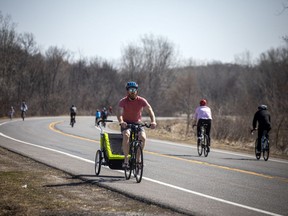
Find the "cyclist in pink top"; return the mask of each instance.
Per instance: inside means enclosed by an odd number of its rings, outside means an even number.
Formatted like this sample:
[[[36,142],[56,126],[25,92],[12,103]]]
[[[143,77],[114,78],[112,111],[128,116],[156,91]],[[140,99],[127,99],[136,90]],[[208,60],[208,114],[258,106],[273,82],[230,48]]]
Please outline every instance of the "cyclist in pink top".
[[[151,124],[151,129],[155,129],[156,123],[155,115],[151,106],[145,98],[138,96],[138,84],[134,81],[126,83],[127,96],[123,98],[119,102],[119,108],[117,117],[120,125],[121,125],[121,131],[123,135],[122,147],[125,157],[124,164],[123,162],[123,167],[128,167],[129,142],[130,133],[130,129],[127,128],[127,124],[136,123],[140,123],[142,118],[142,111],[144,110],[148,112],[150,118]],[[139,136],[142,141],[142,149],[144,149],[146,138],[146,134],[143,128]]]
[[[207,101],[204,99],[203,98],[200,102],[200,106],[197,107],[194,116],[194,122],[193,126],[196,126],[197,124],[197,134],[198,140],[201,135],[201,131],[200,128],[202,124],[206,124],[207,125],[206,129],[206,133],[209,139],[208,141],[208,145],[210,146],[210,134],[212,118],[212,114],[211,110],[207,105]],[[209,147],[208,149],[209,152]]]

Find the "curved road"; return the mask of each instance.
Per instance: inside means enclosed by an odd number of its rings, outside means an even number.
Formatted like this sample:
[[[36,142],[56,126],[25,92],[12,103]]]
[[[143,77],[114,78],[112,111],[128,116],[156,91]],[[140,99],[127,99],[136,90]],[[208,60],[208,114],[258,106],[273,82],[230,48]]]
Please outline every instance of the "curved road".
[[[112,170],[107,167],[102,166],[100,176],[95,176],[94,169],[95,152],[99,147],[99,130],[94,125],[94,117],[78,117],[74,128],[70,127],[68,117],[44,117],[42,118],[28,118],[23,121],[18,119],[11,121],[0,121],[0,145],[6,148],[30,157],[49,165],[58,168],[78,177],[139,199],[159,204],[190,215],[288,215],[288,161],[270,158],[266,163],[262,158],[258,162],[253,155],[249,155],[212,149],[208,157],[199,157],[195,147],[166,141],[154,140],[148,140],[144,154],[144,162],[145,166],[143,179],[141,183],[137,184],[135,179],[125,180],[124,173],[119,170]]]

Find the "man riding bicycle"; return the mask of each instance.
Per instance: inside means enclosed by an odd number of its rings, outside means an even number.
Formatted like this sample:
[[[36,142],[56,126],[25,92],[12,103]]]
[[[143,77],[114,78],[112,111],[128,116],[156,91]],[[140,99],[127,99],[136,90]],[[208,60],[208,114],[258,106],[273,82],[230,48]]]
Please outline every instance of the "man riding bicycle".
[[[70,109],[70,125],[72,125],[72,120],[74,117],[74,123],[76,123],[76,115],[77,109],[73,104]]]
[[[207,106],[207,102],[205,99],[201,99],[203,100],[200,100],[200,106],[197,107],[194,116],[194,122],[193,126],[196,126],[197,124],[197,134],[198,140],[200,139],[201,135],[201,127],[204,123],[205,124],[207,125],[206,130],[206,134],[208,137],[208,153],[210,150],[210,134],[212,118],[212,114],[211,109]]]
[[[266,137],[269,138],[268,134],[271,129],[271,119],[270,114],[267,109],[269,108],[265,105],[261,105],[259,106],[258,107],[258,111],[255,113],[252,124],[253,129],[250,131],[252,132],[255,130],[257,130],[257,121],[258,123],[258,138],[257,149],[257,153],[260,153],[261,151],[261,139],[264,131],[266,130],[267,132]]]
[[[121,131],[123,136],[122,147],[124,153],[125,159],[124,158],[123,168],[129,167],[128,160],[129,148],[130,128],[127,128],[127,124],[140,123],[142,118],[142,111],[143,109],[148,112],[150,118],[151,124],[151,129],[155,129],[156,123],[155,115],[151,106],[145,98],[138,96],[138,83],[131,81],[126,84],[127,96],[120,100],[118,105],[119,109],[117,115],[118,120],[121,127]],[[144,129],[142,127],[139,137],[142,142],[142,149],[144,149],[146,138],[146,134]]]
[[[23,101],[20,108],[21,110],[21,116],[23,119],[24,122],[24,118],[26,114],[26,112],[28,109],[28,107],[25,101]]]

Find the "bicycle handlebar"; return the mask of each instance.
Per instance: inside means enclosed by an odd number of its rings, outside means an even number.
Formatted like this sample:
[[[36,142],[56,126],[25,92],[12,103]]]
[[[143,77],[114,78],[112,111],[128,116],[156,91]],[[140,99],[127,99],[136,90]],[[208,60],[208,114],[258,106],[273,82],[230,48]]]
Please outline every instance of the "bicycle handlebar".
[[[137,123],[127,124],[127,128],[135,128],[140,127],[138,128],[145,127],[150,128],[151,126],[151,124],[149,124],[145,122],[146,123]]]
[[[97,123],[98,127],[99,126],[101,122],[113,122],[113,120],[103,119],[99,119]]]

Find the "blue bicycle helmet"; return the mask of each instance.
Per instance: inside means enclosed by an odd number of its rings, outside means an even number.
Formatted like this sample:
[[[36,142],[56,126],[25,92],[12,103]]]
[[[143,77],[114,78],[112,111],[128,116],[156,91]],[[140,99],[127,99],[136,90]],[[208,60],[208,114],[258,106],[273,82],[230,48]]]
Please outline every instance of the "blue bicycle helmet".
[[[127,82],[126,86],[126,90],[128,90],[130,88],[134,88],[138,89],[138,84],[136,82],[132,81],[128,82]]]

